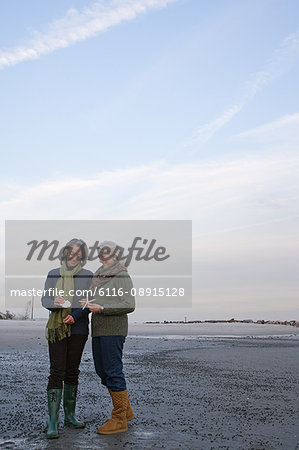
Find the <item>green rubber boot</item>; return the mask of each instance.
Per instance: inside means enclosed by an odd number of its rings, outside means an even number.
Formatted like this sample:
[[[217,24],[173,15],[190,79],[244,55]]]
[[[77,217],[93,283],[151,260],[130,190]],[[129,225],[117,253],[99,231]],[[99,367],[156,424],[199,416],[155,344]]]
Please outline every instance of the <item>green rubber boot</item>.
[[[60,402],[61,404],[62,389],[51,389],[47,391],[48,399],[48,410],[49,414],[47,432],[46,437],[49,439],[58,438],[59,436],[58,430],[59,416]]]
[[[85,424],[81,422],[78,421],[75,415],[76,400],[77,394],[77,386],[71,385],[64,383],[63,403],[64,409],[65,418],[64,421],[65,426],[67,426],[75,428],[84,428]]]

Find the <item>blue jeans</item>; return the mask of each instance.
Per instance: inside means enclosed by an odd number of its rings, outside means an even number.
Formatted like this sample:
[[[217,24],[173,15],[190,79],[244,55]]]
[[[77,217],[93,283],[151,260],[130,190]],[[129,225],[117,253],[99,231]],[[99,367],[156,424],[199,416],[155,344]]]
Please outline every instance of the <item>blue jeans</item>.
[[[124,336],[101,336],[92,338],[92,347],[94,363],[96,372],[99,376],[103,385],[115,392],[123,391],[126,390],[126,382],[123,370],[122,355],[125,338]]]

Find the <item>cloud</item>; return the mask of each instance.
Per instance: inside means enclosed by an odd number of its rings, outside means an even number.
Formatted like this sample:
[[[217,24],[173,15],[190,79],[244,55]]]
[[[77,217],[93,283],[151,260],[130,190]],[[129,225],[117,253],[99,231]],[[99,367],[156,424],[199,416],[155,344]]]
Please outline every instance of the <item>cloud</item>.
[[[296,135],[297,139],[299,136],[299,113],[296,113],[284,116],[274,121],[254,128],[238,134],[232,137],[231,139],[240,139],[252,137],[259,137],[257,138],[266,137],[267,139],[270,137],[277,139],[277,135],[283,130],[284,132],[285,130],[286,138],[290,139],[290,131],[293,130],[291,135]]]
[[[193,219],[193,290],[197,293],[199,306],[205,300],[211,302],[206,315],[220,302],[223,306],[218,312],[227,310],[226,306],[229,298],[233,309],[241,314],[244,307],[240,302],[244,301],[245,305],[256,303],[257,310],[273,308],[273,299],[283,303],[286,311],[291,310],[298,295],[298,277],[296,272],[298,264],[298,206],[299,202],[298,177],[299,159],[297,155],[258,154],[246,157],[180,164],[168,164],[162,161],[153,164],[91,174],[74,179],[65,175],[64,180],[54,179],[30,185],[19,185],[1,206],[2,214],[7,219],[50,219],[74,220],[87,219],[113,220]],[[7,188],[2,180],[1,190]]]
[[[134,19],[139,15],[145,13],[149,10],[155,8],[161,8],[176,0],[115,0],[106,5],[100,1],[96,2],[81,12],[75,9],[69,9],[64,17],[53,22],[42,32],[36,31],[32,39],[24,45],[7,50],[0,50],[0,71],[6,67],[15,65],[24,61],[38,59],[43,55],[54,51],[58,49],[68,47],[78,42],[83,41],[96,36],[102,32],[125,21],[130,21]]]
[[[12,198],[7,201],[0,202],[0,207],[16,207],[21,204],[34,201],[46,201],[57,196],[63,195],[67,195],[70,193],[79,191],[86,192],[93,191],[99,189],[105,189],[109,186],[116,186],[124,184],[137,183],[147,176],[147,174],[154,170],[156,164],[153,165],[141,166],[124,169],[117,169],[113,171],[104,171],[86,179],[84,178],[79,179],[70,177],[62,180],[51,180],[35,185],[27,187],[20,185],[18,187],[14,186],[14,193]],[[3,186],[4,190],[9,191],[9,187]]]
[[[243,105],[239,104],[240,105],[235,105],[231,107],[225,111],[216,119],[204,125],[198,129],[192,138],[188,141],[186,145],[190,145],[194,143],[204,143],[211,139],[216,132],[220,129],[227,123],[242,109]]]
[[[199,162],[180,164],[170,164],[160,161],[147,166],[140,166],[97,173],[84,177],[68,178],[47,181],[31,185],[20,185],[11,192],[10,198],[0,204],[3,216],[9,219],[68,219],[81,218],[96,219],[100,218],[115,219],[179,219],[192,218],[197,224],[198,234],[212,234],[224,230],[235,230],[277,221],[282,213],[287,217],[294,213],[294,202],[298,201],[297,176],[299,160],[296,156],[264,155],[259,154],[251,157],[241,157],[237,160],[216,160],[205,163]],[[2,182],[1,191],[9,192],[8,187]]]
[[[267,61],[263,70],[258,72],[253,73],[249,79],[245,84],[241,98],[228,108],[217,118],[201,126],[186,143],[185,147],[195,144],[204,144],[209,140],[225,125],[233,119],[236,114],[240,112],[251,99],[264,88],[276,79],[291,69],[291,68],[299,56],[299,29],[296,32],[288,36],[282,41],[280,45],[273,53],[269,60]]]

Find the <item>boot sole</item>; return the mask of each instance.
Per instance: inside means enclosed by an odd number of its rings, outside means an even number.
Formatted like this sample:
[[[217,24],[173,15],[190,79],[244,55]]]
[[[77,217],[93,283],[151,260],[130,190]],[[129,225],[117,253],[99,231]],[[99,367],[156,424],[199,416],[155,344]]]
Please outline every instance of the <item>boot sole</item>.
[[[85,428],[85,424],[83,424],[79,426],[77,424],[77,426],[71,423],[67,422],[68,423],[64,422],[64,426],[70,428],[78,429],[82,429]]]
[[[59,434],[52,436],[46,436],[47,439],[55,439],[59,438]]]

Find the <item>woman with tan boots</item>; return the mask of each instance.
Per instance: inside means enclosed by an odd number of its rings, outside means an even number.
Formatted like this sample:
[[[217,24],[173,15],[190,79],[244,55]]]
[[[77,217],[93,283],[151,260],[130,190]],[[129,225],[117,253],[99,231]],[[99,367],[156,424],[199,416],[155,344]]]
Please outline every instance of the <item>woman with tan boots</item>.
[[[113,403],[113,410],[110,418],[96,430],[100,434],[112,434],[127,431],[127,421],[132,420],[134,416],[129,400],[123,368],[122,358],[123,348],[128,330],[128,319],[127,314],[133,312],[135,308],[135,300],[132,281],[125,266],[118,261],[118,247],[116,243],[109,241],[103,241],[98,248],[99,259],[103,265],[94,273],[91,287],[95,292],[93,301],[87,304],[92,314],[92,346],[95,369],[100,378],[103,385],[107,387]]]

